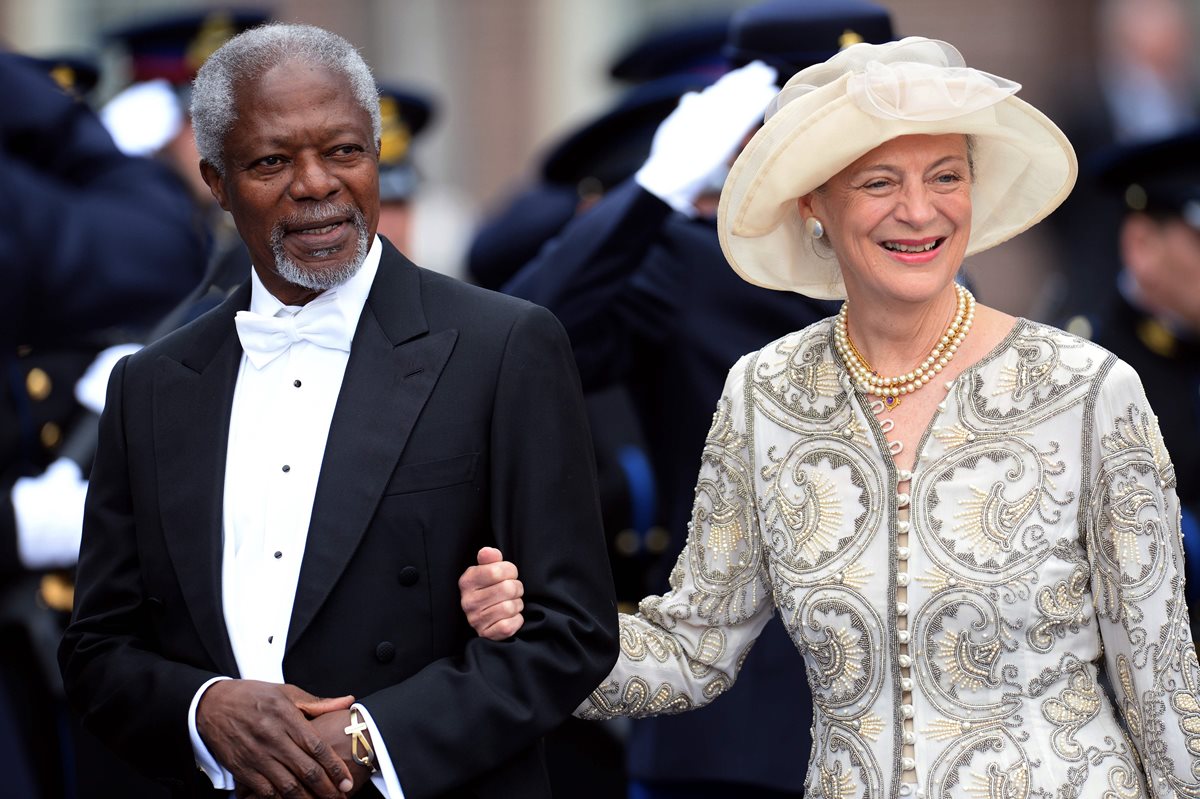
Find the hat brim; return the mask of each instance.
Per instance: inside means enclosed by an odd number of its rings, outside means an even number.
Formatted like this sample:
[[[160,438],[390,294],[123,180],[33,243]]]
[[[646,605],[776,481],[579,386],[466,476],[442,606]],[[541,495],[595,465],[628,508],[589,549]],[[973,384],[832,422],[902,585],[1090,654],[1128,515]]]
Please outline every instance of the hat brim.
[[[793,291],[818,299],[840,299],[846,297],[840,267],[832,252],[806,234],[796,201],[881,144],[901,136],[959,133],[973,137],[972,227],[966,255],[972,255],[1006,241],[1045,218],[1068,196],[1079,172],[1073,148],[1059,128],[1037,109],[1012,95],[987,107],[954,117],[935,120],[884,118],[863,112],[846,93],[848,75],[782,106],[760,129],[737,158],[723,187],[718,212],[718,231],[723,252],[735,271],[750,283],[772,289]]]

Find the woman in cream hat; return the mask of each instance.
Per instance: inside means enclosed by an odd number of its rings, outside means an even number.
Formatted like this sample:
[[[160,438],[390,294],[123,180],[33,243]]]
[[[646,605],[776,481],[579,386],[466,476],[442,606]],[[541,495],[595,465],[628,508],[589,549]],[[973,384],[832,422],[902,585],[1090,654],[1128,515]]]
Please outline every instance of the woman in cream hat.
[[[706,704],[732,686],[741,660],[775,609],[805,660],[815,708],[806,793],[811,797],[942,797],[1004,799],[1040,797],[1200,797],[1200,672],[1183,601],[1182,552],[1174,472],[1136,373],[1108,352],[1060,331],[984,307],[954,281],[964,257],[1005,241],[1048,215],[1069,193],[1077,173],[1074,152],[1054,123],[1015,96],[1018,85],[967,67],[953,46],[911,37],[885,45],[858,44],[792,78],[768,110],[767,120],[733,165],[720,202],[721,244],[735,271],[752,283],[822,298],[847,298],[839,314],[743,357],[730,371],[702,460],[689,536],[665,595],[644,599],[637,615],[621,617],[622,654],[613,672],[575,712],[586,719],[676,713]],[[464,606],[473,625],[492,637],[514,624],[512,567],[493,563],[464,575]],[[1099,669],[1106,669],[1116,702],[1100,688]]]

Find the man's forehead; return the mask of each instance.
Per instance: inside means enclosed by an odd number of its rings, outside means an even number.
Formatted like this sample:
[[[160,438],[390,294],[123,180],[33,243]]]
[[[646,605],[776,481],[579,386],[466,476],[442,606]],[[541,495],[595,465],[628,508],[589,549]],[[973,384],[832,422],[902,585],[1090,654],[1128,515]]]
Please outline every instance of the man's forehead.
[[[243,77],[232,85],[235,101],[246,95],[257,94],[266,91],[277,91],[282,88],[318,83],[325,84],[337,84],[349,94],[351,93],[351,83],[349,77],[343,72],[324,64],[313,62],[298,56],[285,58]]]

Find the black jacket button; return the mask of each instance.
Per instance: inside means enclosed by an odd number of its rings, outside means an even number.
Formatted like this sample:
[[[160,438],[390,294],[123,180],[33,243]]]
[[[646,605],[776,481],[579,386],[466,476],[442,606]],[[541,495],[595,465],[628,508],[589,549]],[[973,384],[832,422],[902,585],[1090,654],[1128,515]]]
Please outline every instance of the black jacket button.
[[[375,651],[376,658],[381,663],[386,664],[391,662],[395,658],[396,650],[395,645],[387,640],[378,644]]]
[[[406,586],[411,586],[417,583],[419,576],[418,570],[414,567],[410,566],[406,566],[398,573],[398,579],[401,585]]]

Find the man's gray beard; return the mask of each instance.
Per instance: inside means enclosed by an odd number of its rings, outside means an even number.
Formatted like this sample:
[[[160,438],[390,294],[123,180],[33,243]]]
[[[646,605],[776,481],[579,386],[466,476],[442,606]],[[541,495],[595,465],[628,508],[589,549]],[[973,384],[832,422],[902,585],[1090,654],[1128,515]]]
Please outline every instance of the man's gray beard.
[[[289,283],[316,291],[322,291],[342,285],[357,273],[364,262],[369,249],[368,233],[365,217],[357,207],[348,204],[338,205],[328,203],[309,208],[305,213],[297,214],[278,221],[272,230],[271,243],[277,274]],[[286,227],[292,227],[333,217],[350,216],[358,234],[355,252],[350,260],[340,263],[333,263],[325,267],[302,267],[293,261],[284,250],[283,243]],[[332,255],[337,250],[315,250],[310,254],[314,259]]]

